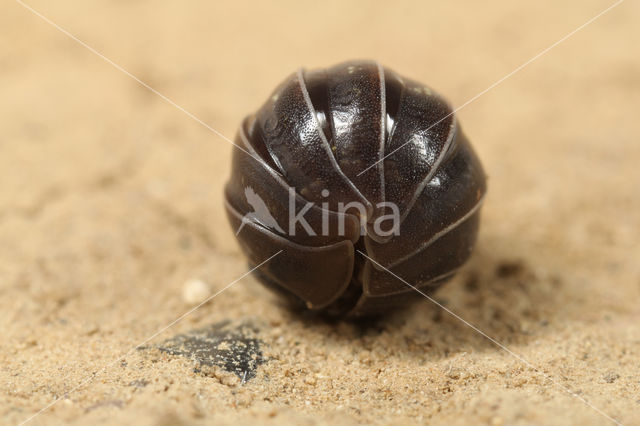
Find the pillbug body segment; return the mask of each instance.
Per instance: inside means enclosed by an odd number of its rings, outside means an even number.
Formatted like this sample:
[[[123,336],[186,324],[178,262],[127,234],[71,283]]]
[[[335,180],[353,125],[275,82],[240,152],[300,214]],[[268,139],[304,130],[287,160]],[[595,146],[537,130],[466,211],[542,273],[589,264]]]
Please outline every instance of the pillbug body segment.
[[[296,72],[286,79],[258,111],[244,120],[235,141],[252,155],[234,150],[231,177],[225,188],[226,210],[241,247],[253,265],[281,250],[281,254],[262,267],[258,276],[263,283],[310,309],[335,315],[362,316],[376,315],[404,305],[420,295],[387,271],[391,271],[424,292],[430,292],[453,275],[469,257],[476,240],[481,206],[486,190],[486,179],[481,165],[446,101],[424,85],[403,77],[373,61],[351,61],[325,69]],[[365,253],[376,262],[358,254],[356,249]]]

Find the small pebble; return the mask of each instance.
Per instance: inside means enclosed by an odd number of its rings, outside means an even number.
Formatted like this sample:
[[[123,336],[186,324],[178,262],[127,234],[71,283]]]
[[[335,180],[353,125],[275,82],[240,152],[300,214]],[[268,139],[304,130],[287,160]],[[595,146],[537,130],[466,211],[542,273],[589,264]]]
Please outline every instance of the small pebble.
[[[198,279],[193,279],[185,282],[183,286],[182,295],[184,302],[191,304],[195,304],[203,302],[211,293],[208,284]]]
[[[613,383],[614,382],[620,377],[617,373],[613,371],[610,371],[603,376],[605,382],[609,383]]]

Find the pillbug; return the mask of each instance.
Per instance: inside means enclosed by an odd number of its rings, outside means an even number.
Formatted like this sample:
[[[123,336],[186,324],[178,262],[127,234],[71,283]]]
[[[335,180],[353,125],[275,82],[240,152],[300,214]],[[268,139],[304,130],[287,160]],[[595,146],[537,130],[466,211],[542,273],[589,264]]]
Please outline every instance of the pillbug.
[[[477,237],[481,205],[486,191],[486,179],[480,162],[462,131],[451,108],[445,100],[424,85],[404,77],[374,61],[349,61],[326,69],[298,70],[281,83],[258,111],[243,120],[235,141],[242,150],[234,150],[230,179],[225,188],[226,211],[241,248],[253,266],[282,249],[280,254],[259,269],[256,274],[261,282],[306,308],[336,316],[360,317],[376,315],[404,306],[421,295],[396,277],[401,277],[422,292],[431,292],[453,275],[469,257]]]

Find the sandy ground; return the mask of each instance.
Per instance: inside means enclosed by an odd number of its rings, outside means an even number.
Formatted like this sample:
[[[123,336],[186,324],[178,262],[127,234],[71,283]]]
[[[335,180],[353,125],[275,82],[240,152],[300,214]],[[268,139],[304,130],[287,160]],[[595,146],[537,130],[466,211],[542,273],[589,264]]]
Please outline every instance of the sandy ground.
[[[249,275],[169,328],[165,327],[193,307],[198,295],[217,292],[246,272],[246,265],[223,214],[222,189],[229,172],[230,144],[14,1],[4,2],[0,16],[0,405],[0,424],[18,424],[54,402],[30,424],[352,424],[356,423],[507,424],[609,424],[608,415],[626,424],[640,424],[640,245],[640,54],[639,3],[628,0],[459,112],[459,118],[482,159],[490,178],[478,248],[463,272],[435,295],[438,301],[514,352],[510,354],[428,301],[368,327],[345,323],[329,324],[290,313]],[[243,116],[258,107],[282,78],[299,66],[326,66],[349,58],[375,58],[403,74],[424,81],[460,105],[607,7],[610,1],[371,3],[327,2],[245,6],[206,2],[97,1],[85,2],[31,0],[31,6],[223,134],[232,137]],[[190,356],[188,340],[204,357]]]

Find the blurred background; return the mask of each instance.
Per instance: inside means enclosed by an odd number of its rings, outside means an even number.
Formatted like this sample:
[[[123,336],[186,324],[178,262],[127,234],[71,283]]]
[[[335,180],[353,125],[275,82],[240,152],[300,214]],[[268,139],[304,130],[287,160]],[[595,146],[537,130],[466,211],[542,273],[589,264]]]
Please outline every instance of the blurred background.
[[[255,380],[241,388],[197,376],[181,363],[135,351],[127,367],[106,369],[96,381],[64,397],[71,388],[192,307],[184,283],[197,278],[211,294],[242,275],[247,267],[225,218],[221,195],[228,173],[232,146],[197,120],[232,139],[243,117],[257,109],[281,80],[299,67],[325,67],[348,59],[371,58],[442,93],[456,107],[468,101],[607,8],[614,1],[289,2],[47,1],[23,2],[6,1],[0,19],[0,321],[3,338],[0,344],[0,423],[16,424],[57,398],[64,401],[36,418],[44,423],[159,421],[167,416],[189,423],[215,421],[392,421],[568,423],[602,424],[607,418],[426,302],[364,334],[350,325],[332,326],[301,321],[283,309],[249,276],[155,340],[222,320],[253,321],[272,358]],[[614,418],[631,421],[638,412],[640,332],[638,325],[640,209],[640,57],[639,2],[626,0],[460,110],[458,117],[490,176],[478,248],[466,271],[436,295],[439,300]],[[146,380],[150,385],[132,387],[133,380]]]

